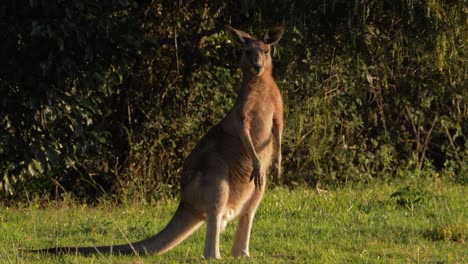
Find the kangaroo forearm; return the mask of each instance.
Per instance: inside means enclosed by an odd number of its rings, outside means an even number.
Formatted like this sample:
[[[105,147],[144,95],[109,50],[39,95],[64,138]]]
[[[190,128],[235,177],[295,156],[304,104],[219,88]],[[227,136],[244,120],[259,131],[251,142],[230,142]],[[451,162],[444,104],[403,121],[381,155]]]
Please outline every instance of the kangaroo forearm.
[[[243,132],[242,130],[240,137],[242,142],[244,146],[248,152],[252,160],[252,162],[254,166],[255,167],[260,165],[260,162],[258,156],[256,152],[250,135],[249,132],[244,130]]]
[[[282,146],[281,148],[282,141],[281,143],[282,133],[282,127],[278,126],[274,126],[273,129],[272,133],[273,133],[275,145],[275,151],[274,158],[275,162],[280,161],[281,161],[281,152]]]

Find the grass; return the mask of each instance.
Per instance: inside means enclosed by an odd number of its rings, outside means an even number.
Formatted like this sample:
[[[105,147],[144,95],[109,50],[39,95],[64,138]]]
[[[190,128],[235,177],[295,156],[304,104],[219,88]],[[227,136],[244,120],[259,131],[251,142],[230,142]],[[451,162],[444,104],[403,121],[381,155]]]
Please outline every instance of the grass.
[[[467,191],[465,186],[434,180],[417,181],[373,182],[369,184],[353,184],[320,193],[313,189],[300,188],[293,190],[282,188],[268,190],[255,219],[252,234],[250,259],[235,259],[229,255],[235,228],[235,221],[229,224],[221,239],[222,263],[468,263],[466,241],[468,236]],[[201,256],[203,251],[204,229],[200,230],[173,250],[160,256],[95,256],[91,257],[71,256],[51,256],[27,253],[21,250],[59,245],[97,245],[138,240],[154,234],[166,224],[177,206],[177,200],[165,200],[153,204],[131,203],[117,206],[105,202],[95,207],[91,207],[70,201],[41,208],[35,204],[25,208],[10,208],[0,207],[0,263],[194,263],[205,262]]]

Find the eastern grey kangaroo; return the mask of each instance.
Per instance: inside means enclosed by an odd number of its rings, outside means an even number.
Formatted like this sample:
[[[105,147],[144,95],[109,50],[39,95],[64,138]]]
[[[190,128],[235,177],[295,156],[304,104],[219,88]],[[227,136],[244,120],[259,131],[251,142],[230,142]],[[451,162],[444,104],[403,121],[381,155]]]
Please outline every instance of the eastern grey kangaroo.
[[[85,247],[63,247],[38,250],[33,252],[62,253],[79,253],[85,255],[100,253],[135,254],[159,254],[167,251],[176,246],[206,222],[207,226],[204,253],[205,258],[220,258],[219,241],[220,233],[229,221],[238,216],[239,220],[232,252],[232,256],[249,256],[249,243],[252,224],[257,209],[265,190],[267,169],[271,166],[274,178],[279,179],[281,171],[281,142],[283,127],[283,104],[281,94],[272,76],[271,46],[280,40],[284,32],[283,27],[274,27],[267,31],[261,38],[257,39],[242,31],[226,26],[226,31],[232,40],[243,47],[241,66],[243,74],[242,84],[235,104],[222,121],[210,129],[196,145],[184,162],[180,188],[180,204],[172,219],[164,229],[152,237],[135,243],[109,246]]]

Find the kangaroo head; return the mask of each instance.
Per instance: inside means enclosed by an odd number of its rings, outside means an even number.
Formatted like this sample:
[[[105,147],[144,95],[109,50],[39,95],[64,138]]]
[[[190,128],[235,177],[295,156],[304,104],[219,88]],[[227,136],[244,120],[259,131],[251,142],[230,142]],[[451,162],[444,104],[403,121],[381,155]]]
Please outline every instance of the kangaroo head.
[[[241,61],[241,66],[259,77],[268,67],[269,69],[272,65],[272,59],[270,54],[271,46],[279,41],[284,33],[284,28],[281,26],[271,28],[259,39],[254,38],[245,32],[226,25],[225,27],[226,31],[232,40],[236,43],[243,46],[243,51]]]

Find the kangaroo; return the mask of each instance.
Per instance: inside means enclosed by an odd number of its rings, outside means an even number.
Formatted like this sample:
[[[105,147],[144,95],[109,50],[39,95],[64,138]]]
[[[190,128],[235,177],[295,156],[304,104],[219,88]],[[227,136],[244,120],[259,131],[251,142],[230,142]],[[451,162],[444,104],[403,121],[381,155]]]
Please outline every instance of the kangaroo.
[[[267,169],[271,166],[274,179],[279,180],[281,172],[281,142],[283,127],[283,105],[281,93],[272,76],[272,59],[270,53],[271,46],[280,40],[284,32],[284,27],[272,27],[259,39],[253,38],[249,34],[226,25],[225,29],[233,42],[243,46],[241,65],[243,75],[242,84],[235,104],[222,121],[210,129],[200,140],[184,162],[180,188],[180,203],[173,217],[164,229],[154,236],[135,243],[109,246],[87,247],[63,247],[44,249],[33,251],[56,254],[65,253],[78,253],[84,255],[100,253],[135,254],[161,254],[176,246],[206,222],[207,226],[204,250],[204,258],[221,258],[219,246],[220,233],[229,221],[236,217],[239,218],[236,234],[231,254],[236,257],[249,256],[249,242],[253,219],[265,190]]]

